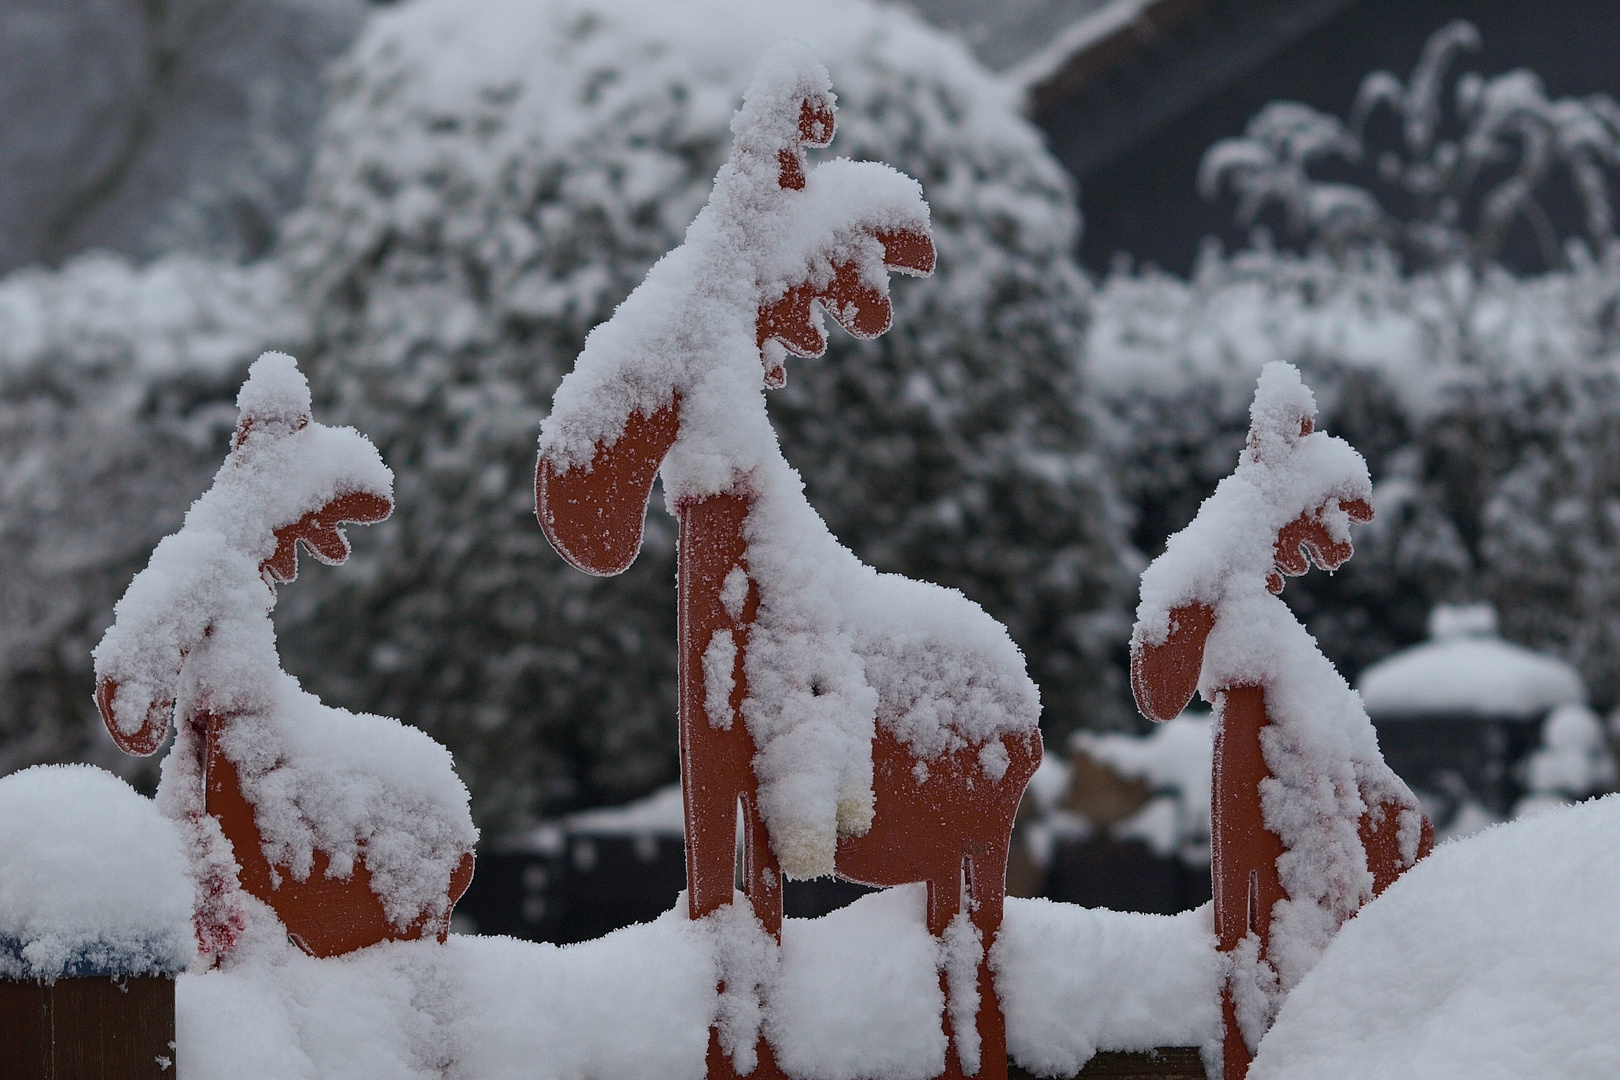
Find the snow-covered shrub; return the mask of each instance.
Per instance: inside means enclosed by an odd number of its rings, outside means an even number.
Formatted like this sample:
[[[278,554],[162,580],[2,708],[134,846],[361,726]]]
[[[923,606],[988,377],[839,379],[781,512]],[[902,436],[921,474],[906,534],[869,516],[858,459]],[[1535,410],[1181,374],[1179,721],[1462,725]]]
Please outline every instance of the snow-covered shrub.
[[[1074,372],[1087,287],[1068,255],[1079,225],[1067,180],[1018,111],[1013,91],[985,73],[959,44],[901,10],[856,0],[820,5],[713,0],[693,6],[587,0],[432,0],[378,13],[339,72],[309,195],[286,254],[317,324],[309,366],[318,397],[375,439],[398,476],[398,513],[364,540],[346,577],[312,581],[308,603],[283,612],[289,662],[325,697],[412,720],[455,748],[485,822],[522,821],[548,799],[627,795],[669,778],[675,766],[673,526],[655,512],[638,567],[609,583],[583,577],[553,555],[532,518],[533,439],[555,388],[593,326],[607,318],[655,259],[680,242],[730,144],[727,124],[759,56],[782,36],[806,40],[830,68],[840,98],[838,153],[883,160],[920,180],[931,205],[940,266],[932,281],[895,286],[895,330],[871,343],[835,336],[826,359],[795,363],[770,405],[786,451],[830,528],[871,565],[960,587],[1005,623],[1029,655],[1056,731],[1120,715],[1123,696],[1107,653],[1123,636],[1120,519],[1092,443]]]
[[[207,486],[234,423],[231,397],[252,358],[269,345],[294,346],[304,335],[303,322],[283,303],[280,273],[270,264],[245,269],[177,254],[137,268],[119,257],[90,253],[57,270],[25,269],[0,280],[0,774],[40,761],[91,759],[128,774],[132,765],[101,732],[93,704],[90,648],[111,619],[113,603],[160,538],[177,527],[188,503]]]
[[[1543,269],[1564,264],[1560,232],[1584,236],[1600,250],[1614,237],[1608,177],[1620,164],[1620,105],[1606,94],[1548,100],[1538,75],[1522,68],[1488,78],[1470,71],[1457,80],[1453,108],[1445,108],[1446,70],[1458,53],[1480,48],[1480,36],[1473,24],[1457,19],[1433,33],[1407,83],[1386,71],[1371,72],[1363,81],[1347,122],[1297,102],[1272,102],[1251,120],[1244,135],[1222,140],[1208,150],[1200,166],[1199,188],[1207,199],[1229,186],[1238,198],[1237,219],[1247,226],[1273,202],[1281,208],[1290,234],[1318,240],[1339,255],[1369,242],[1384,242],[1400,252],[1414,269],[1468,259],[1481,266],[1501,258],[1511,230],[1522,223]],[[1544,203],[1548,190],[1565,187],[1585,211],[1582,221],[1562,231]],[[1311,174],[1337,157],[1364,186]],[[1386,111],[1399,123],[1395,147],[1379,151]]]

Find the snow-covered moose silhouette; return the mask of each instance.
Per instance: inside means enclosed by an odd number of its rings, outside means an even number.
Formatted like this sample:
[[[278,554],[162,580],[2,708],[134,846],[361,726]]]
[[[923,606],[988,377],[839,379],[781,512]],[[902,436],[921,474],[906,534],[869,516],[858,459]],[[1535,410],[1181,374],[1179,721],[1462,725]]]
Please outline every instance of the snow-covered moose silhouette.
[[[363,435],[312,421],[308,386],[291,357],[269,352],[255,362],[238,398],[240,416],[229,453],[212,486],[190,509],[181,530],[162,541],[117,606],[115,621],[96,650],[97,703],[108,730],[122,750],[142,756],[156,752],[175,719],[176,744],[164,762],[158,805],[187,831],[199,885],[196,920],[200,948],[218,959],[234,945],[251,917],[242,890],[270,907],[299,947],[316,956],[332,956],[386,940],[446,935],[452,906],[472,879],[476,833],[468,809],[468,796],[444,747],[396,720],[326,707],[281,669],[270,616],[278,584],[295,580],[299,543],[324,563],[341,564],[350,552],[341,524],[379,522],[392,512],[392,474]]]
[[[1161,723],[1177,716],[1197,691],[1214,705],[1217,717],[1212,804],[1212,868],[1216,932],[1221,950],[1235,955],[1223,1002],[1226,1080],[1241,1080],[1284,995],[1308,971],[1339,925],[1433,848],[1433,830],[1414,795],[1382,760],[1370,720],[1353,692],[1280,598],[1285,576],[1301,576],[1315,565],[1334,571],[1353,554],[1349,526],[1372,520],[1371,483],[1362,457],[1344,441],[1315,430],[1315,401],[1293,366],[1272,362],[1263,370],[1251,412],[1251,431],[1237,467],[1145,573],[1131,650],[1133,690],[1142,713]]]
[[[785,383],[784,355],[820,356],[826,345],[817,305],[859,338],[877,336],[891,325],[887,270],[926,276],[935,266],[926,205],[916,182],[881,164],[834,160],[808,169],[804,149],[832,139],[834,100],[827,72],[804,47],[786,42],[770,51],[733,122],[734,150],[683,245],[660,261],[608,322],[594,329],[543,427],[536,479],[537,514],[551,544],[572,566],[597,575],[616,574],[635,559],[655,475],[679,521],[679,720],[691,918],[702,918],[733,904],[738,806],[744,823],[745,896],[764,930],[780,939],[783,872],[798,879],[831,873],[879,886],[928,882],[927,923],[947,951],[944,1075],[1005,1076],[1005,1032],[987,957],[1001,918],[1010,828],[1024,788],[1041,757],[1038,693],[1005,629],[958,592],[873,571],[837,542],[803,495],[801,480],[781,455],[762,392]],[[719,1023],[711,1037],[709,1076],[780,1076],[754,1006],[754,1025]]]

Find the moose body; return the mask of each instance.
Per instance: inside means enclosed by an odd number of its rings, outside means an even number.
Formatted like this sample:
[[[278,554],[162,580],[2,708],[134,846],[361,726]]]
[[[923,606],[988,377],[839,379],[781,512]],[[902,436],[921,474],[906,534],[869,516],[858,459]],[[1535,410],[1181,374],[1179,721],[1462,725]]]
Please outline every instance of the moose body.
[[[885,270],[931,273],[935,256],[916,185],[881,166],[834,161],[807,173],[803,145],[827,145],[834,125],[825,70],[797,48],[778,46],[733,124],[738,142],[684,248],[667,257],[589,342],[548,420],[536,475],[537,516],[553,546],[574,566],[594,574],[620,573],[637,554],[652,483],[660,471],[679,526],[680,739],[691,918],[707,917],[734,902],[737,815],[742,814],[744,892],[764,931],[780,939],[783,878],[831,873],[876,886],[927,882],[929,932],[972,936],[979,950],[975,986],[948,985],[946,1075],[1005,1076],[1005,1034],[987,957],[1001,918],[1009,834],[1026,783],[1039,763],[1038,697],[1005,630],[959,593],[866,569],[826,529],[779,450],[765,410],[763,390],[784,382],[783,353],[818,356],[826,344],[814,304],[860,337],[884,333],[891,319]],[[709,1076],[778,1075],[769,1045],[723,1047],[719,1030],[711,1033]]]
[[[443,746],[394,720],[327,707],[281,670],[269,616],[279,585],[295,580],[299,545],[329,564],[341,563],[350,552],[342,524],[379,522],[392,512],[391,477],[371,444],[352,430],[326,428],[310,418],[308,387],[289,356],[267,354],[255,363],[239,400],[242,412],[228,459],[179,532],[166,539],[120,601],[115,621],[97,650],[96,702],[119,748],[144,757],[159,749],[173,721],[178,733],[158,793],[160,807],[189,831],[198,891],[196,922],[201,950],[217,959],[231,949],[248,924],[244,892],[271,908],[293,941],[313,956],[333,956],[387,940],[445,936],[452,907],[471,881],[475,838],[466,795]]]

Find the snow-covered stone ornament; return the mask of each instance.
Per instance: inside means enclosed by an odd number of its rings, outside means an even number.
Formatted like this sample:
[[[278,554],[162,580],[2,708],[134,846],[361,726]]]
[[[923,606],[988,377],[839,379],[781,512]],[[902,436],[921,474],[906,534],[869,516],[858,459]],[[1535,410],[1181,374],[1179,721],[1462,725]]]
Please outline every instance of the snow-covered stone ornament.
[[[770,995],[772,945],[781,935],[783,878],[831,874],[878,886],[928,882],[928,928],[939,942],[947,1047],[935,1075],[1005,1077],[1005,1029],[987,958],[1001,919],[1012,816],[1041,755],[1038,693],[1005,629],[960,593],[866,568],[830,534],[777,445],[762,391],[785,384],[785,354],[813,357],[824,351],[823,310],[858,337],[874,337],[889,328],[888,270],[926,276],[935,266],[926,205],[916,182],[881,164],[833,160],[809,168],[803,148],[832,140],[835,102],[827,72],[805,46],[788,41],[771,49],[733,121],[734,150],[682,246],[664,257],[609,321],[594,329],[543,426],[536,480],[537,514],[550,542],[571,565],[595,575],[619,574],[636,558],[654,478],[660,475],[679,526],[680,735],[691,918],[710,918],[728,943],[719,975],[725,986],[708,1058],[710,1077],[783,1075],[760,1028],[759,999]],[[733,909],[738,808],[743,816],[746,905]]]
[[[368,440],[350,428],[330,428],[312,420],[308,385],[291,357],[268,352],[254,363],[238,398],[240,416],[230,450],[210,489],[192,505],[180,530],[162,541],[115,608],[115,621],[95,651],[98,708],[119,747],[140,756],[155,753],[175,720],[176,743],[164,761],[157,804],[188,836],[196,894],[195,922],[200,950],[217,960],[229,953],[257,908],[249,897],[268,905],[298,945],[312,955],[328,957],[387,940],[445,936],[452,907],[471,881],[477,832],[469,816],[468,795],[444,746],[393,719],[330,708],[303,690],[280,666],[271,619],[278,585],[295,580],[299,544],[328,565],[344,562],[350,551],[341,525],[382,521],[392,512],[392,475]]]
[[[1158,722],[1174,719],[1198,691],[1216,709],[1212,825],[1212,875],[1217,939],[1232,961],[1223,1001],[1225,1078],[1241,1080],[1282,999],[1311,968],[1341,924],[1433,848],[1433,829],[1414,795],[1384,762],[1364,706],[1279,597],[1285,577],[1305,574],[1312,562],[1331,572],[1353,555],[1349,525],[1372,520],[1371,485],[1365,462],[1347,442],[1314,430],[1315,400],[1293,366],[1275,361],[1263,369],[1253,404],[1248,442],[1236,468],[1145,573],[1131,646],[1133,692],[1141,712]]]

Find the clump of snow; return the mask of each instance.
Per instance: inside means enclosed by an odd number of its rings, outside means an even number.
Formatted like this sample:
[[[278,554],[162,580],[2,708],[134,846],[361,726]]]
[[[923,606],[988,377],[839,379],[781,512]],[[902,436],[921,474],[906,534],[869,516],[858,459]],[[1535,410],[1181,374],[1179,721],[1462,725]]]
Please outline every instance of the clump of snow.
[[[1006,1019],[1009,1057],[1037,1076],[1073,1077],[1098,1050],[1147,1050],[1166,1045],[1203,1047],[1206,1061],[1218,1060],[1221,1035],[1220,994],[1226,966],[1215,946],[1210,905],[1169,917],[1091,909],[1046,900],[1007,898],[1005,917],[989,956]]]
[[[873,571],[838,543],[803,495],[803,483],[781,454],[762,396],[771,379],[756,336],[757,313],[798,282],[828,283],[837,265],[855,264],[863,285],[887,298],[888,274],[875,230],[928,232],[928,208],[915,181],[883,165],[837,160],[806,169],[799,131],[800,102],[831,115],[834,102],[828,73],[802,43],[784,42],[769,51],[733,122],[734,150],[682,246],[663,258],[609,320],[592,331],[541,432],[540,453],[559,469],[590,468],[597,444],[615,442],[632,412],[650,415],[678,400],[681,428],[660,473],[670,508],[740,486],[754,497],[745,527],[747,577],[757,584],[760,605],[743,660],[749,692],[741,711],[757,749],[754,766],[774,852],[788,875],[805,878],[832,872],[837,837],[864,834],[873,817],[871,741],[880,722],[923,759],[1036,728],[1039,696],[1006,630],[958,592]],[[705,655],[706,705],[712,723],[729,714],[724,641],[710,641]],[[805,179],[801,190],[780,180],[793,161]],[[994,783],[997,759],[992,751],[984,769]]]
[[[954,1044],[964,1073],[971,1077],[980,1071],[982,1046],[977,1021],[981,1000],[979,988],[979,969],[984,957],[983,937],[967,912],[960,912],[952,918],[940,940],[941,964],[946,978],[947,1008]]]
[[[231,451],[210,489],[192,506],[180,531],[162,541],[115,609],[116,619],[95,651],[98,683],[113,688],[105,707],[109,725],[150,752],[162,741],[173,711],[181,718],[174,752],[165,760],[157,804],[171,817],[188,825],[199,879],[214,880],[213,890],[234,888],[235,870],[217,826],[203,813],[202,716],[217,718],[217,747],[236,765],[270,864],[300,881],[309,877],[317,849],[330,857],[326,875],[346,879],[362,856],[389,920],[402,929],[421,916],[446,917],[449,875],[477,838],[449,752],[422,733],[391,719],[328,708],[281,670],[270,616],[278,578],[268,564],[281,545],[276,534],[343,497],[363,495],[391,503],[392,475],[370,442],[350,428],[329,428],[311,419],[309,389],[291,356],[269,352],[255,362],[238,398],[241,414]],[[340,528],[311,549],[323,561],[340,562],[349,550]]]
[[[1615,934],[1615,898],[1620,895],[1620,797],[1612,796],[1485,830],[1469,839],[1443,844],[1349,922],[1324,952],[1320,963],[1293,991],[1261,1045],[1249,1075],[1254,1078],[1422,1076],[1426,1078],[1609,1077],[1620,1071],[1620,935]]]
[[[1358,689],[1368,711],[1379,718],[1413,718],[1428,714],[1457,713],[1531,721],[1557,706],[1584,704],[1587,692],[1578,671],[1563,661],[1497,638],[1495,610],[1490,605],[1436,606],[1430,617],[1431,640],[1368,666],[1358,681]]]
[[[1268,1005],[1249,1009],[1244,1034],[1253,1047],[1280,999],[1308,972],[1339,926],[1372,896],[1373,879],[1357,829],[1360,818],[1374,806],[1396,805],[1407,864],[1415,859],[1422,817],[1418,801],[1382,760],[1371,722],[1358,698],[1268,583],[1277,584],[1278,532],[1304,514],[1319,519],[1333,543],[1349,543],[1350,518],[1341,503],[1370,498],[1371,486],[1365,462],[1345,441],[1314,430],[1315,401],[1293,366],[1274,362],[1262,370],[1251,411],[1251,436],[1234,472],[1219,484],[1191,524],[1170,539],[1164,552],[1144,573],[1132,649],[1167,641],[1173,610],[1193,602],[1207,605],[1216,617],[1205,648],[1198,690],[1221,714],[1225,688],[1263,686],[1269,723],[1259,736],[1270,777],[1261,783],[1260,798],[1266,827],[1279,837],[1285,850],[1276,867],[1286,897],[1276,904],[1265,959],[1249,958],[1269,970],[1236,971],[1233,990],[1253,984]]]
[[[926,886],[918,884],[883,890],[816,920],[784,920],[780,974],[767,1005],[767,1029],[779,1066],[798,1080],[857,1080],[873,1076],[892,1076],[905,1080],[925,1080],[943,1071],[947,1044],[941,1022],[947,1003],[940,984],[941,946],[926,929]]]
[[[0,778],[0,977],[53,980],[64,976],[177,972],[185,969],[196,951],[191,931],[192,889],[178,831],[153,805],[117,777],[88,765],[38,766]]]
[[[257,918],[228,965],[180,978],[177,994],[177,1053],[189,1076],[202,1080],[249,1075],[301,1080],[462,1075],[488,1080],[585,1080],[606,1075],[634,1080],[702,1080],[711,1024],[735,1022],[734,1041],[762,1030],[784,1072],[795,1080],[927,1079],[943,1069],[947,1045],[941,1021],[948,1005],[940,976],[974,950],[964,936],[960,956],[943,948],[926,930],[926,887],[918,884],[878,892],[820,919],[785,919],[779,951],[740,901],[696,922],[686,920],[684,899],[662,918],[564,948],[506,938],[451,936],[446,943],[390,942],[336,960],[314,960],[292,948],[269,921]],[[1007,1019],[1010,1057],[1036,1075],[1071,1076],[1097,1051],[1219,1043],[1219,963],[1207,908],[1173,917],[1097,911],[1045,901],[1009,899],[991,960]],[[730,974],[752,985],[724,1003],[717,985]]]
[[[696,924],[707,936],[716,968],[716,985],[720,986],[716,1008],[715,1026],[722,1050],[742,1075],[752,1072],[758,1062],[757,1051],[764,1016],[761,1003],[777,981],[781,953],[773,936],[766,931],[744,894],[736,893],[732,901]]]

